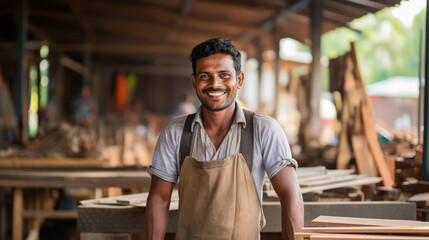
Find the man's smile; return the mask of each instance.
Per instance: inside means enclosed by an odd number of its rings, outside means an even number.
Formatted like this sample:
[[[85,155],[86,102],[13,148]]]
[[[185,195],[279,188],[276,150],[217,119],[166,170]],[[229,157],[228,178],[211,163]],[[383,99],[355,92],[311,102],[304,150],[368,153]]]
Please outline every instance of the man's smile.
[[[205,93],[211,97],[220,97],[227,93],[228,92],[230,91],[227,89],[223,89],[219,88],[215,89],[211,88],[209,89],[203,90],[203,93]]]

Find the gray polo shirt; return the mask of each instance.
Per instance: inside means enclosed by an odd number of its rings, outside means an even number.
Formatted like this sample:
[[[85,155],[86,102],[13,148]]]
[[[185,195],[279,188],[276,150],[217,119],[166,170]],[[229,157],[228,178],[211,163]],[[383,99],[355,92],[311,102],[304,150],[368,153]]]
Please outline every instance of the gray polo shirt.
[[[275,174],[285,166],[292,165],[296,168],[298,167],[296,160],[292,158],[289,144],[283,130],[275,119],[260,113],[255,113],[254,118],[254,139],[252,175],[254,179],[260,199],[262,200],[262,191],[265,174],[271,179]],[[236,112],[230,129],[217,151],[205,131],[203,125],[201,118],[201,108],[199,108],[191,126],[191,131],[193,131],[193,136],[190,153],[192,157],[200,161],[204,161],[219,160],[238,153],[240,149],[241,127],[246,124],[243,110],[236,104]],[[166,181],[175,183],[178,179],[180,171],[179,155],[180,141],[184,125],[186,120],[186,116],[182,116],[174,119],[164,128],[159,137],[154,154],[152,164],[148,169],[149,174],[153,174]]]

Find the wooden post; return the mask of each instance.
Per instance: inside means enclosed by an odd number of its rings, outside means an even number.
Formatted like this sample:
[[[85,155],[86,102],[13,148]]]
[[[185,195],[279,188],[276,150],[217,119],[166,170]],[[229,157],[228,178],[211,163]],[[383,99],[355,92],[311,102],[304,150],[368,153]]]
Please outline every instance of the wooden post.
[[[280,91],[279,86],[279,80],[281,64],[279,42],[280,38],[276,32],[274,30],[273,35],[273,50],[275,51],[274,68],[275,88],[274,106],[273,117],[276,118],[277,116],[279,104],[279,95]]]
[[[257,95],[258,99],[258,109],[261,110],[262,106],[262,77],[263,67],[262,69],[263,63],[263,47],[260,36],[257,41],[257,48],[258,54],[257,52],[258,70],[258,85],[257,89],[258,93]]]
[[[23,208],[23,195],[22,188],[18,187],[14,189],[13,208],[13,240],[22,240],[23,238],[23,220],[22,216]]]
[[[26,71],[27,67],[26,64],[25,47],[27,39],[27,31],[28,9],[28,0],[22,0],[21,2],[22,6],[18,15],[18,23],[17,50],[17,63],[16,96],[16,111],[18,123],[20,127],[21,131],[21,138],[22,142],[26,142],[28,137],[27,130],[27,106],[26,102],[28,91],[27,93]]]
[[[311,28],[310,32],[312,45],[311,44],[312,55],[313,57],[311,65],[310,84],[310,98],[311,96],[310,105],[311,109],[310,114],[310,118],[311,140],[317,142],[318,140],[321,128],[321,124],[319,112],[320,97],[321,91],[321,66],[320,61],[321,53],[321,43],[322,23],[323,19],[322,15],[323,5],[323,0],[311,1]]]
[[[6,239],[6,227],[7,229],[6,222],[6,202],[4,189],[0,189],[0,239]]]
[[[429,42],[429,31],[426,29],[425,60],[425,83],[424,106],[424,120],[423,127],[424,125],[423,144],[423,175],[422,180],[429,181],[429,125],[429,70],[428,66],[429,58],[429,50],[428,46]],[[429,14],[426,10],[426,26],[429,26]],[[427,0],[427,4],[429,4],[429,0]],[[428,11],[428,5],[427,8]]]

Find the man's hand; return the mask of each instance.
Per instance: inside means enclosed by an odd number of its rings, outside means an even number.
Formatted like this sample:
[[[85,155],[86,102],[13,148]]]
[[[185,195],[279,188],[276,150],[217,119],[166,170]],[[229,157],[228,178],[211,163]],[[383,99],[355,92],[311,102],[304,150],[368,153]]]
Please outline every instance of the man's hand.
[[[304,222],[304,211],[302,195],[300,189],[296,173],[295,168],[291,166],[286,166],[277,173],[271,178],[271,182],[275,191],[280,199],[282,210],[282,236],[284,240],[294,240],[294,233],[299,231],[302,229]]]
[[[168,214],[170,201],[173,188],[174,184],[170,182],[165,181],[153,175],[152,177],[150,189],[145,212],[144,229],[144,239],[151,240],[164,239],[165,237],[168,221]]]

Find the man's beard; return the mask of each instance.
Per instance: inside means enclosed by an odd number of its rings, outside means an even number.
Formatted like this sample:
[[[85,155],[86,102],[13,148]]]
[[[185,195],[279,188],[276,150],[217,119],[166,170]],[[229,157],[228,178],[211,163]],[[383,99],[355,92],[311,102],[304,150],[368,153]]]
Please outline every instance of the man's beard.
[[[206,102],[202,100],[198,94],[197,95],[199,99],[203,106],[211,111],[221,111],[227,108],[233,103],[235,102],[237,92],[236,91],[233,97],[229,103],[228,100],[228,96],[227,99],[227,103],[223,106],[219,108],[213,108],[206,103]],[[213,89],[215,88],[210,88],[202,91],[203,94],[208,91],[222,91],[227,93],[225,94],[230,94],[231,92],[231,90],[226,88],[219,88]]]

